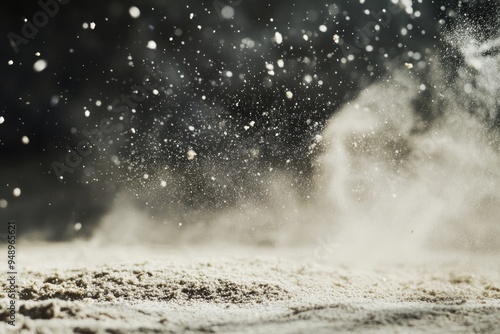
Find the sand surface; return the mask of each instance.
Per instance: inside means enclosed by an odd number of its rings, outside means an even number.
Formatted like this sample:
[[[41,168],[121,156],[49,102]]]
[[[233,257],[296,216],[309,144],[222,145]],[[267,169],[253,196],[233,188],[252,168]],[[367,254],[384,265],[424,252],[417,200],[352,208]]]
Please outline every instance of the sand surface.
[[[500,333],[500,268],[494,256],[478,255],[429,257],[417,263],[388,263],[365,266],[346,263],[335,258],[328,262],[316,263],[307,260],[313,250],[307,247],[285,248],[227,246],[209,247],[201,246],[169,247],[156,245],[144,246],[104,246],[87,242],[35,245],[19,244],[19,259],[17,331],[23,333],[281,333],[324,333],[358,331],[374,333],[441,332],[455,332]],[[7,296],[2,292],[0,318],[6,319]],[[0,333],[11,327],[1,322]],[[7,284],[2,280],[3,292]]]

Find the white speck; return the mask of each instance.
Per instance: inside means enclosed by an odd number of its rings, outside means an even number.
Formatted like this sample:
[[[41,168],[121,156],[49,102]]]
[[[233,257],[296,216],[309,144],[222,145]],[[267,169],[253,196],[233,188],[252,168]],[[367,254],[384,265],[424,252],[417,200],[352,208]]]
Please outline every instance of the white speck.
[[[33,68],[36,72],[40,72],[44,70],[47,66],[47,62],[43,59],[40,59],[34,63]]]
[[[101,107],[102,103],[100,100],[96,100],[95,105],[99,107],[100,105]]]
[[[189,149],[186,154],[187,155],[187,159],[189,160],[193,160],[195,158],[197,154],[194,150],[190,149]]]
[[[117,166],[119,166],[121,163],[118,157],[119,156],[113,155],[111,157],[111,161]]]
[[[425,91],[426,89],[426,85],[425,84],[421,84],[419,87],[419,88],[421,91]]]
[[[147,173],[143,175],[143,178],[147,180],[148,178],[149,180],[149,173],[148,175]]]
[[[204,95],[200,98],[202,98],[202,100],[206,100],[206,96]]]
[[[87,22],[84,22],[82,25],[83,29],[88,29],[89,25]]]
[[[133,6],[129,8],[129,13],[132,18],[137,18],[139,17],[141,13],[139,9],[140,8],[138,8],[134,6]]]
[[[5,208],[8,206],[8,202],[4,199],[0,199],[0,208],[4,209]]]
[[[333,41],[338,44],[340,40],[340,36],[336,34],[334,35],[333,36]]]
[[[234,17],[234,9],[230,6],[226,6],[222,8],[221,12],[221,16],[225,19],[230,19]]]
[[[164,188],[167,186],[167,182],[163,180],[161,180],[160,185],[163,189]]]
[[[303,38],[305,41],[308,41],[309,37],[305,34],[304,33]]]
[[[279,59],[277,62],[278,67],[283,68],[284,66],[284,61],[283,59]]]
[[[95,29],[96,25],[95,22],[91,22],[90,25],[90,29],[93,29],[91,30]]]
[[[27,136],[23,136],[21,140],[24,145],[25,143],[25,145],[29,144],[30,141],[28,137]]]
[[[283,38],[281,34],[282,33],[276,32],[274,36],[274,39],[277,44],[281,44],[283,40]]]
[[[255,125],[255,121],[252,121],[248,124],[252,127]]]
[[[13,196],[15,197],[19,197],[21,194],[21,189],[19,188],[15,188],[13,191]]]
[[[319,29],[321,32],[326,32],[327,31],[327,27],[325,25],[321,25],[320,24]]]
[[[194,18],[194,13],[190,13],[189,18],[192,19]]]
[[[0,124],[3,124],[5,122],[5,118],[2,116],[0,116]]]
[[[130,132],[131,131],[134,135],[136,132],[135,128],[131,128]]]
[[[40,57],[41,55],[41,53],[40,52],[36,52],[35,55],[35,56]]]
[[[89,110],[85,110],[84,114],[86,116],[84,117],[89,117],[90,115],[90,111]]]
[[[78,222],[74,224],[74,230],[77,231],[81,230],[82,226],[82,224]]]
[[[323,139],[323,137],[321,135],[317,134],[314,139],[317,143],[320,143]]]
[[[8,63],[9,65],[13,65],[14,64],[13,60],[9,60]]]
[[[291,91],[287,91],[286,93],[286,97],[289,99],[292,99],[293,97],[293,93]]]
[[[408,69],[412,69],[413,68],[413,64],[409,63],[405,63],[405,67]]]
[[[158,95],[159,93],[160,92],[156,89],[155,89],[152,91],[154,95]]]
[[[195,127],[193,126],[188,126],[188,128],[190,131],[194,131],[195,129]]]
[[[51,101],[50,102],[52,106],[57,106],[60,100],[60,99],[58,95],[54,95],[51,97]]]
[[[231,77],[233,76],[233,73],[230,71],[226,71],[226,76],[230,78]]]
[[[157,45],[155,41],[151,40],[149,42],[148,40],[147,48],[151,49],[153,50],[157,48]]]

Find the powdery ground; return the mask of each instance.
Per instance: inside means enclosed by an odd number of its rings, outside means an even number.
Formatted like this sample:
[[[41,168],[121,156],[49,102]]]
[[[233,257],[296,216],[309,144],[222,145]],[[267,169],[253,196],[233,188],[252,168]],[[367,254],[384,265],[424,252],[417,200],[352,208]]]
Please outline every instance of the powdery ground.
[[[455,332],[500,333],[500,267],[497,259],[483,255],[431,257],[414,264],[388,263],[362,267],[343,263],[336,259],[320,264],[304,261],[313,251],[309,248],[198,247],[172,248],[161,246],[101,246],[91,243],[77,243],[30,245],[20,243],[18,254],[20,260],[18,284],[19,294],[16,331],[23,333],[305,333],[324,333],[358,331],[374,333],[441,332]],[[6,294],[1,292],[0,317],[6,321]],[[0,323],[0,333],[12,326]],[[2,281],[2,291],[6,290],[6,282]]]

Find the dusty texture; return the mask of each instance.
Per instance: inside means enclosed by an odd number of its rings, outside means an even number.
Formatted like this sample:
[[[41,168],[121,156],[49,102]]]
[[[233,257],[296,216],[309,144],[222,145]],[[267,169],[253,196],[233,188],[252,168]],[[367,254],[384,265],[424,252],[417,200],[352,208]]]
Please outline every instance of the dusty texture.
[[[328,263],[317,264],[302,260],[310,254],[310,249],[233,248],[207,249],[203,248],[177,249],[162,247],[99,247],[88,244],[62,244],[24,247],[18,285],[20,298],[17,313],[18,331],[25,333],[154,333],[170,332],[215,333],[262,333],[277,332],[286,333],[347,331],[394,332],[500,332],[500,283],[497,262],[494,258],[488,261],[483,257],[424,261],[418,264],[386,264],[362,268],[343,264],[334,260]],[[0,318],[6,319],[6,294],[1,293],[2,308]],[[9,328],[2,322],[0,331]],[[2,281],[2,292],[7,287]]]

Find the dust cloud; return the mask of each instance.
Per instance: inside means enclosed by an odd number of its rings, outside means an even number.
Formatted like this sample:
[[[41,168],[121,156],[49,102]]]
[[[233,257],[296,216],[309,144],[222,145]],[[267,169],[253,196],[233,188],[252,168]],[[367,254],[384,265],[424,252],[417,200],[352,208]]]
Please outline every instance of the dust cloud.
[[[283,174],[275,173],[266,182],[269,186],[266,200],[249,199],[223,212],[204,210],[174,222],[133,206],[133,198],[126,195],[119,196],[113,209],[103,220],[93,238],[105,242],[148,242],[172,244],[211,243],[243,244],[279,247],[313,247],[327,243],[329,258],[352,262],[376,263],[388,260],[409,261],[422,258],[423,253],[455,252],[467,254],[497,251],[500,247],[500,213],[497,209],[500,199],[500,157],[495,126],[498,78],[498,59],[487,50],[494,49],[498,41],[482,43],[455,34],[449,36],[450,45],[458,49],[464,60],[452,75],[443,57],[437,54],[428,54],[429,66],[410,68],[396,61],[388,75],[364,90],[332,117],[322,135],[317,138],[321,152],[314,163],[314,187],[309,196],[299,196],[294,180]]]

